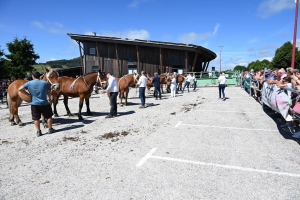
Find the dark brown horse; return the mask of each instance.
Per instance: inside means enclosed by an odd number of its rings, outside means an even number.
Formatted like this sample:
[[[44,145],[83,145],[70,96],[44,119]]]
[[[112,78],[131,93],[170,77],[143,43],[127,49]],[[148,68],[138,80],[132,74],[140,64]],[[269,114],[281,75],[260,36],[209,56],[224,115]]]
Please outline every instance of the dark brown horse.
[[[120,105],[122,106],[122,99],[125,98],[125,105],[127,105],[127,100],[129,91],[129,87],[133,87],[132,88],[136,87],[137,81],[138,83],[139,75],[140,74],[134,73],[133,74],[129,74],[125,75],[118,80],[119,92]]]
[[[9,85],[8,90],[7,100],[10,113],[9,122],[11,122],[11,125],[15,125],[17,124],[20,126],[24,125],[20,119],[18,115],[18,108],[21,104],[23,100],[28,103],[30,103],[31,99],[31,95],[26,95],[20,92],[19,93],[19,88],[27,82],[27,80],[15,80],[14,82]],[[50,69],[46,69],[46,72],[39,78],[47,82],[51,85],[52,92],[52,94],[54,90],[59,90],[60,85],[59,87],[58,79],[59,75],[56,70]],[[16,119],[16,123],[15,121],[14,119]]]
[[[169,73],[166,73],[162,74],[159,76],[160,78],[161,91],[163,94],[163,85],[166,84],[171,81]],[[148,80],[147,81],[147,91],[149,95],[150,91],[150,88],[153,87],[152,79],[155,77],[151,77],[147,76]]]
[[[92,115],[89,105],[89,99],[93,90],[93,86],[97,83],[98,83],[102,85],[106,84],[107,80],[107,78],[105,74],[105,72],[92,72],[78,78],[74,78],[63,76],[64,77],[59,77],[58,81],[61,87],[61,89],[53,94],[53,98],[54,116],[58,117],[56,106],[58,104],[58,100],[61,94],[62,95],[64,96],[64,105],[68,115],[72,117],[72,114],[69,109],[68,104],[68,97],[79,97],[79,105],[78,118],[79,120],[83,120],[81,113],[81,112],[83,105],[83,103],[84,99],[86,104],[87,110],[87,115]]]

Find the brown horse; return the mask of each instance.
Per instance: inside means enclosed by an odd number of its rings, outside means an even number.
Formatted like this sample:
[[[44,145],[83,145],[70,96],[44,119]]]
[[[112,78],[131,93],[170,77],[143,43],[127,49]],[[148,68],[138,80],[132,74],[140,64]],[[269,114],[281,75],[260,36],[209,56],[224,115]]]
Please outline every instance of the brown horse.
[[[158,77],[160,77],[161,91],[163,94],[163,85],[168,83],[171,80],[170,77],[169,73],[165,73],[163,74],[162,74]],[[147,91],[149,95],[150,93],[150,88],[153,87],[152,79],[155,77],[151,77],[147,76],[148,80],[147,81],[146,87],[147,85]]]
[[[125,98],[125,105],[127,105],[127,100],[129,91],[129,87],[136,87],[137,81],[138,83],[139,75],[140,74],[134,73],[133,74],[129,74],[125,75],[121,78],[118,80],[119,92],[120,105],[122,106],[122,99]]]
[[[83,103],[84,99],[86,104],[87,110],[87,114],[92,117],[92,114],[89,107],[89,99],[93,90],[93,86],[97,83],[102,84],[100,85],[106,84],[107,80],[107,78],[105,74],[105,72],[92,72],[78,78],[74,78],[63,76],[64,77],[59,77],[58,81],[60,84],[61,88],[58,92],[54,92],[53,97],[54,117],[58,117],[56,106],[58,104],[58,100],[61,94],[62,95],[64,96],[64,105],[68,115],[72,117],[72,114],[69,109],[68,104],[68,97],[79,97],[79,105],[78,118],[79,120],[83,120],[81,113],[81,112],[83,105]]]
[[[14,82],[9,85],[8,90],[7,100],[10,113],[9,122],[11,122],[11,125],[16,125],[17,123],[20,127],[24,125],[20,119],[18,115],[18,108],[21,104],[23,100],[27,102],[28,103],[30,103],[31,99],[30,95],[27,96],[19,92],[19,88],[28,81],[26,80],[15,80]],[[57,71],[52,69],[46,69],[46,72],[42,75],[40,79],[45,81],[49,83],[51,86],[52,94],[54,90],[59,90],[60,85],[59,87],[58,79],[59,75]],[[14,119],[16,119],[16,123],[15,121]]]
[[[181,76],[179,73],[178,78],[177,88],[178,92],[180,90],[182,90],[182,83],[184,82],[185,78],[187,75],[188,74],[183,73],[185,74],[181,74]]]

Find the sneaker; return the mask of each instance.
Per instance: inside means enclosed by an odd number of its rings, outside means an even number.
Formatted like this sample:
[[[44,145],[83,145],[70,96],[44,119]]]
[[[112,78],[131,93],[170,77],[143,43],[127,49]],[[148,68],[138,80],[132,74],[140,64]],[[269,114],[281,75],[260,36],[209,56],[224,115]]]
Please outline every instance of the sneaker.
[[[42,133],[41,130],[39,132],[38,130],[36,134],[38,138],[39,137],[43,134]]]
[[[48,134],[51,134],[56,132],[56,130],[52,128],[48,130]]]
[[[225,98],[221,99],[224,101],[227,99]]]
[[[108,115],[104,118],[113,118],[115,116],[111,115]]]

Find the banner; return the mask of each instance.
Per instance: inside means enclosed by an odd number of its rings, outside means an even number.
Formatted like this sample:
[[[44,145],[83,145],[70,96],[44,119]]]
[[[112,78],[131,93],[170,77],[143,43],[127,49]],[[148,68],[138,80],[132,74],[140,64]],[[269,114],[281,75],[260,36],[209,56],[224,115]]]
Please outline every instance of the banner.
[[[290,104],[291,100],[289,96],[283,90],[279,88],[274,84],[269,84],[265,82],[262,89],[262,102],[266,105],[271,108],[275,111],[281,114],[284,118],[285,119],[287,118],[289,109],[290,109]]]

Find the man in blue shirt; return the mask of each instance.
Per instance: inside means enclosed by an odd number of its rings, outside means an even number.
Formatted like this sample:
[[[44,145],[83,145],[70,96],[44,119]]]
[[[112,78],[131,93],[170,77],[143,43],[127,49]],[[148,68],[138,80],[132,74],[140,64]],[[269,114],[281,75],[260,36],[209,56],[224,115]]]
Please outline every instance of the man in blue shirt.
[[[30,101],[31,106],[32,120],[34,120],[34,123],[37,130],[37,137],[41,136],[42,134],[41,130],[40,129],[40,123],[41,113],[47,119],[48,127],[49,127],[48,134],[54,133],[55,131],[52,127],[52,118],[53,112],[52,114],[51,104],[50,106],[49,101],[51,98],[51,89],[48,83],[44,81],[39,79],[40,77],[40,73],[38,72],[33,72],[32,77],[33,80],[25,83],[24,85],[19,88],[20,92],[26,95],[31,95],[31,103]],[[30,94],[27,93],[29,92]]]
[[[156,98],[154,99],[157,100],[158,100],[158,97],[161,101],[161,97],[160,84],[160,77],[159,77],[157,72],[154,73],[154,79],[153,77],[152,81],[154,88],[154,93]]]

